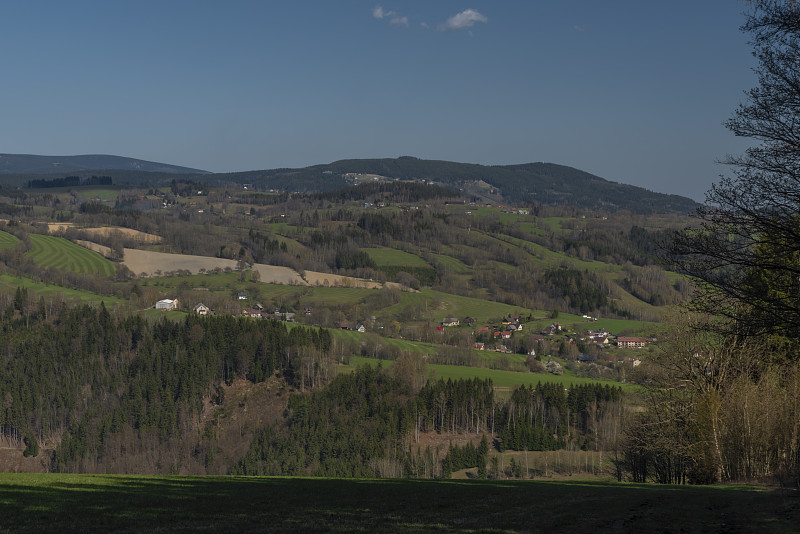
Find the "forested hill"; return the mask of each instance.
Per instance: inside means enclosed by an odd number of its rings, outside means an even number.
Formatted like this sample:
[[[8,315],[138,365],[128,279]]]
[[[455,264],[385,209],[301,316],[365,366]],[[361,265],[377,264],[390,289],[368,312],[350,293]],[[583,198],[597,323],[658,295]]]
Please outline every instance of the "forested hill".
[[[478,197],[511,203],[534,202],[547,205],[569,205],[584,209],[615,211],[626,209],[637,213],[663,212],[684,213],[694,212],[699,205],[689,198],[653,192],[642,188],[610,181],[571,167],[549,163],[532,163],[517,165],[493,166],[433,160],[425,160],[412,157],[342,160],[327,164],[297,169],[276,169],[214,176],[216,180],[251,184],[259,188],[284,189],[299,191],[336,189],[359,179],[374,179],[378,177],[399,180],[423,180],[459,190],[469,197]]]
[[[639,187],[613,182],[571,167],[544,162],[515,165],[494,166],[419,159],[411,157],[401,157],[394,159],[345,160],[308,168],[317,172],[328,172],[334,175],[348,173],[374,174],[397,179],[424,179],[443,185],[454,186],[476,194],[480,193],[480,185],[487,184],[495,188],[506,202],[514,203],[530,201],[548,205],[572,205],[586,209],[618,210],[627,209],[636,212],[662,211],[684,213],[693,212],[699,205],[692,200],[683,196],[657,193]]]
[[[92,155],[52,156],[21,154],[0,154],[0,174],[39,174],[72,173],[84,171],[93,171],[113,169],[175,174],[207,174],[207,171],[125,157],[109,155]]]
[[[244,185],[263,190],[271,189],[294,192],[331,191],[368,180],[417,180],[437,184],[463,193],[465,197],[514,204],[532,202],[544,205],[569,205],[581,209],[611,211],[628,210],[635,213],[693,213],[699,205],[689,198],[653,192],[639,187],[614,182],[571,167],[550,163],[532,163],[516,165],[494,166],[422,159],[407,156],[398,158],[344,160],[301,168],[284,168],[211,174],[184,168],[109,156],[75,156],[72,158],[99,158],[76,160],[113,178],[113,183],[147,186],[166,185],[176,179],[175,173],[181,173],[185,179],[214,186],[240,187]],[[62,177],[66,174],[88,176],[88,171],[68,170],[71,158],[62,158],[38,156],[0,155],[0,180],[7,185],[22,186],[33,179],[42,178],[38,173],[50,172],[49,178]],[[26,168],[22,158],[40,158],[36,168],[32,159]]]

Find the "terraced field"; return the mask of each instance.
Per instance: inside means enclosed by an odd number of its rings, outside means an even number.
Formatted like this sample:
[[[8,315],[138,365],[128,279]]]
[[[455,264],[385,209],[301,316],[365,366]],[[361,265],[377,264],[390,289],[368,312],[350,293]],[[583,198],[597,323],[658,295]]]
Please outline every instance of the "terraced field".
[[[13,248],[19,242],[18,238],[8,232],[0,231],[0,249]]]
[[[102,276],[112,276],[115,272],[114,264],[97,253],[79,246],[65,239],[57,237],[37,234],[30,234],[32,247],[28,254],[40,267],[54,267],[58,269],[80,273],[94,274]]]

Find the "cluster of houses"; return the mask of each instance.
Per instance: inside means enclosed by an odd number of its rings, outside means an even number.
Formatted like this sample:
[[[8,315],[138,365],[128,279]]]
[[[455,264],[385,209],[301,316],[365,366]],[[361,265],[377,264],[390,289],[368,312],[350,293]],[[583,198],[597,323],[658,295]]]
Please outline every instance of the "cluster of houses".
[[[495,342],[493,350],[496,352],[507,353],[511,352],[509,348],[502,344],[502,340],[510,339],[514,332],[521,332],[525,326],[520,322],[521,317],[518,313],[502,319],[500,327],[492,326],[486,326],[478,327],[474,333],[477,336],[491,336]],[[480,350],[487,350],[486,344],[482,342],[475,342],[473,348]]]
[[[650,343],[654,341],[652,338],[638,337],[616,336],[616,344],[618,348],[644,349]],[[612,335],[605,329],[598,330],[589,330],[584,337],[581,338],[582,341],[589,341],[601,346],[610,346]]]
[[[472,347],[478,350],[490,350],[489,345],[493,346],[493,350],[499,352],[510,352],[501,341],[510,339],[513,333],[523,331],[524,326],[518,313],[504,318],[499,326],[480,326],[472,333],[478,338],[494,340],[493,344],[482,341],[476,341]],[[607,347],[612,345],[614,337],[607,329],[588,330],[585,335],[574,340],[590,342],[602,347]],[[641,337],[633,337],[617,336],[615,341],[618,348],[644,349],[653,339]],[[563,331],[563,326],[556,321],[547,326],[538,334],[533,335],[533,339],[544,339],[548,336],[555,336]],[[449,327],[456,327],[461,326],[462,321],[454,317],[447,317],[442,320],[441,325],[436,327],[440,332]],[[470,317],[464,320],[471,327],[473,321]]]
[[[282,312],[280,309],[276,309],[272,312],[267,311],[261,303],[255,303],[252,308],[243,308],[240,314],[245,317],[264,319],[275,319],[283,321],[294,322],[296,314],[292,312]],[[155,310],[166,311],[177,310],[180,302],[176,299],[163,299],[158,301],[154,306]],[[192,309],[192,313],[202,316],[214,315],[213,310],[201,302],[195,305]],[[247,294],[241,292],[237,294],[237,300],[247,300]],[[307,306],[304,311],[304,315],[310,315],[312,308]]]
[[[338,323],[338,327],[343,330],[349,330],[356,331],[362,333],[366,332],[366,326],[361,323],[356,324],[355,326],[345,321]]]
[[[474,342],[473,348],[479,350],[492,350],[496,352],[507,353],[512,352],[502,342],[511,338],[515,332],[520,333],[524,328],[519,313],[504,317],[500,325],[480,326],[472,334],[483,341]],[[273,319],[291,322],[295,321],[295,313],[276,309],[272,312],[267,311],[261,304],[257,303],[250,308],[242,309],[241,316],[260,319]],[[569,342],[577,341],[590,342],[601,347],[611,346],[613,337],[605,328],[589,330],[579,338],[572,337]],[[644,349],[654,339],[639,337],[617,336],[616,341],[617,348],[632,349]],[[445,328],[463,326],[472,326],[475,320],[468,317],[463,320],[455,317],[446,317],[436,329],[443,332]],[[541,339],[561,333],[563,329],[561,324],[554,322],[546,327],[538,334],[533,334],[533,339]],[[155,309],[165,311],[178,309],[178,299],[161,299],[154,305]],[[203,316],[214,314],[212,310],[201,302],[193,307],[193,313]],[[354,325],[344,322],[338,325],[341,329],[366,332],[366,325],[359,323]],[[247,294],[241,292],[236,295],[238,300],[247,300]],[[311,315],[313,308],[307,307],[303,310],[304,315]],[[484,342],[488,337],[489,343]]]
[[[273,319],[291,322],[294,322],[296,314],[293,312],[281,312],[280,309],[276,309],[272,312],[267,311],[261,304],[256,303],[252,308],[244,309],[242,310],[241,315],[247,317],[259,319]]]

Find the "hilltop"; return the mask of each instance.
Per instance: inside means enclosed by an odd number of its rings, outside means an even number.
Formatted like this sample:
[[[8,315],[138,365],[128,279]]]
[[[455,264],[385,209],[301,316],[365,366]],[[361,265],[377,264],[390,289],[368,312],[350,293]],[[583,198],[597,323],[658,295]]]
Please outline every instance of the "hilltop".
[[[484,165],[404,157],[375,159],[351,159],[300,168],[282,168],[226,173],[212,173],[170,165],[114,156],[77,156],[63,157],[14,155],[0,155],[0,173],[2,181],[10,185],[22,186],[46,173],[48,178],[57,178],[69,174],[85,177],[98,170],[113,178],[115,184],[138,186],[168,185],[179,173],[185,179],[213,186],[296,192],[321,192],[334,190],[368,181],[412,181],[443,186],[461,194],[467,199],[515,204],[525,203],[555,206],[573,206],[581,209],[611,211],[627,210],[636,213],[667,213],[686,214],[695,211],[700,205],[689,198],[650,191],[643,188],[611,181],[572,167],[544,162],[513,165]]]
[[[0,154],[0,175],[7,175],[73,173],[85,171],[116,170],[127,170],[145,172],[175,174],[207,174],[207,171],[132,158],[110,155],[89,155],[55,156],[20,154]]]

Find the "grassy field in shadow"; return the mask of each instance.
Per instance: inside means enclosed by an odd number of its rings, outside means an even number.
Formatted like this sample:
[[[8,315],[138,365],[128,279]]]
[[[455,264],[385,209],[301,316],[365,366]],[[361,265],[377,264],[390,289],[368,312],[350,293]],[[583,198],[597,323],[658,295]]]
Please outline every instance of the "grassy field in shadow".
[[[265,532],[568,532],[573,533],[662,532],[796,532],[800,521],[800,508],[797,493],[740,486],[704,487],[619,484],[610,482],[377,480],[286,478],[132,476],[120,475],[63,475],[1,474],[0,479],[0,531],[5,532]]]

